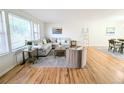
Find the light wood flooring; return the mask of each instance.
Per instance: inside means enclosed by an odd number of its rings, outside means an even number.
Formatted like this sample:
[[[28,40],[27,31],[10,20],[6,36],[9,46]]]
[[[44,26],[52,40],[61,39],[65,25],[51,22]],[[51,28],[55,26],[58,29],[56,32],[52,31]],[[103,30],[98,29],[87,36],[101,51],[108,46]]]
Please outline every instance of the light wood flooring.
[[[34,68],[29,65],[31,64],[21,65],[17,66],[6,74],[0,78],[0,83],[4,83],[25,84],[25,83],[28,84],[76,84],[74,83],[81,84],[101,84],[108,83],[106,84],[120,83],[124,83],[124,61],[122,61],[104,53],[94,48],[88,48],[87,62],[87,66],[83,69],[64,68]]]

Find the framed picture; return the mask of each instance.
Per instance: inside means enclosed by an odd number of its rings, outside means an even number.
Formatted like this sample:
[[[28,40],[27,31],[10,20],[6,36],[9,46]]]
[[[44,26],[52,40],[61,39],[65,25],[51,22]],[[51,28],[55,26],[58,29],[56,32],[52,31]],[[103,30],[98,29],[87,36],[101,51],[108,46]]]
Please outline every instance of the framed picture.
[[[115,33],[115,27],[106,27],[106,34],[109,35],[114,35]]]
[[[62,28],[52,28],[52,34],[62,34]]]

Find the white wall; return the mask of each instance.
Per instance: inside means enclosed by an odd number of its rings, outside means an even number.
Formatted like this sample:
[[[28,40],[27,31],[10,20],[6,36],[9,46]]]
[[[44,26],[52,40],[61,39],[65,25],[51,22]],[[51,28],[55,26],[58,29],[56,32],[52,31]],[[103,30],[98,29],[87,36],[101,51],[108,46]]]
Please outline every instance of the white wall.
[[[46,37],[70,37],[70,38],[75,40],[80,41],[81,33],[82,28],[86,28],[84,29],[88,28],[89,30],[89,45],[92,46],[107,46],[108,44],[108,39],[113,38],[124,38],[124,28],[123,21],[121,24],[119,21],[109,18],[105,18],[107,19],[97,19],[90,21],[90,20],[83,22],[83,20],[81,20],[78,22],[71,22],[63,23],[55,24],[49,23],[51,24],[47,23],[45,26],[45,33]],[[116,34],[112,36],[107,36],[106,33],[106,27],[115,27],[116,29]],[[61,35],[53,35],[52,32],[52,28],[54,27],[62,27],[63,29],[63,31]]]
[[[0,76],[1,76],[17,65],[18,63],[22,62],[22,53],[17,54],[17,55],[16,57],[15,53],[11,53],[1,56],[0,57]],[[20,10],[5,10],[7,14],[8,13],[12,13],[18,15],[22,17],[33,21],[40,24],[41,38],[44,37],[44,23],[38,19]]]

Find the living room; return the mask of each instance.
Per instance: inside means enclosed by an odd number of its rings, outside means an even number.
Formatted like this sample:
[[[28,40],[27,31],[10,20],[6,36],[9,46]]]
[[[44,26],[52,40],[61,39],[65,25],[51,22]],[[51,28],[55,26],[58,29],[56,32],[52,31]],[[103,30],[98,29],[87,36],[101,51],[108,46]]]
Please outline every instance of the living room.
[[[115,79],[111,80],[105,75],[106,81],[100,76],[87,76],[91,74],[86,70],[90,68],[91,65],[95,67],[92,63],[93,61],[91,57],[98,61],[101,59],[97,60],[93,55],[96,54],[102,58],[102,53],[105,46],[107,50],[109,45],[108,40],[113,38],[118,39],[123,39],[124,34],[123,29],[123,20],[124,10],[111,10],[102,9],[104,10],[94,9],[77,9],[79,10],[71,9],[65,9],[67,10],[61,9],[25,9],[17,10],[9,9],[7,10],[5,9],[0,12],[1,29],[2,29],[0,34],[4,38],[0,38],[1,42],[0,42],[2,46],[0,46],[1,50],[0,65],[0,69],[1,83],[37,83],[33,81],[33,77],[27,81],[21,81],[21,77],[19,82],[17,78],[21,73],[17,74],[24,68],[23,72],[27,70],[28,71],[32,73],[36,73],[35,72],[34,68],[42,69],[40,73],[43,71],[47,73],[47,70],[49,73],[49,69],[44,70],[43,68],[51,68],[53,72],[50,72],[50,76],[55,71],[60,68],[65,71],[63,75],[68,72],[67,68],[71,69],[72,68],[79,68],[79,72],[84,71],[85,74],[89,74],[84,77],[88,77],[92,80],[79,82],[80,80],[69,82],[70,83],[117,83],[122,81],[123,79],[119,81]],[[121,61],[117,58],[118,67],[124,63],[118,63]],[[30,52],[32,55],[32,51],[36,51],[35,52],[35,56],[31,57]],[[107,52],[105,55],[106,56],[104,59],[109,61]],[[108,55],[110,56],[112,63],[115,58],[111,57],[113,55]],[[99,50],[97,54],[93,48]],[[57,83],[66,83],[66,81],[61,81]],[[44,83],[51,83],[46,80]],[[34,45],[34,49],[32,50],[32,45]],[[14,78],[16,79],[11,78],[11,73]],[[94,82],[91,78],[95,78]],[[34,72],[31,72],[32,67]],[[30,57],[29,61],[26,60]],[[24,48],[26,43],[26,49]],[[101,47],[101,50],[97,49]],[[107,66],[107,68],[109,65],[107,62]],[[25,75],[28,74],[26,71]],[[86,54],[88,50],[88,55]],[[57,82],[52,82],[53,84]],[[105,63],[100,63],[103,64]],[[42,83],[44,82],[39,82]]]

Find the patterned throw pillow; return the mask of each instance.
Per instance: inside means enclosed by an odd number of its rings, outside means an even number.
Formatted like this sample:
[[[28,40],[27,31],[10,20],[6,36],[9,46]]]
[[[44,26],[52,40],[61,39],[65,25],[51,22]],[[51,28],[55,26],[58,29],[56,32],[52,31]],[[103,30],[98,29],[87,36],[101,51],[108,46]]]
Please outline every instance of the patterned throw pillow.
[[[50,43],[52,41],[49,39],[47,39],[47,43]]]
[[[47,43],[46,39],[43,39],[43,44],[47,44]]]

